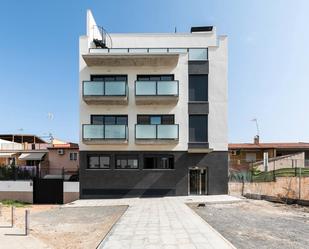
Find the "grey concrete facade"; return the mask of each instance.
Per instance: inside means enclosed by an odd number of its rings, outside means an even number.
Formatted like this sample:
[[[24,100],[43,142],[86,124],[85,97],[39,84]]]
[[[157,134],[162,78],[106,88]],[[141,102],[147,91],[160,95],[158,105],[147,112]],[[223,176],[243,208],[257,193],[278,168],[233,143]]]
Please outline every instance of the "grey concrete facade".
[[[207,194],[211,195],[218,194],[227,194],[228,186],[228,153],[216,151],[207,154],[203,153],[195,153],[191,154],[187,152],[141,151],[123,151],[119,152],[111,151],[80,151],[80,195],[81,199],[94,198],[133,197],[134,196],[163,196],[188,195],[189,189],[189,169],[194,168],[207,169]],[[143,169],[143,154],[168,154],[173,155],[175,160],[174,169],[153,170],[149,169]],[[115,154],[133,154],[138,155],[139,161],[139,169],[115,169]],[[111,155],[111,165],[110,169],[87,169],[87,156],[93,154]]]

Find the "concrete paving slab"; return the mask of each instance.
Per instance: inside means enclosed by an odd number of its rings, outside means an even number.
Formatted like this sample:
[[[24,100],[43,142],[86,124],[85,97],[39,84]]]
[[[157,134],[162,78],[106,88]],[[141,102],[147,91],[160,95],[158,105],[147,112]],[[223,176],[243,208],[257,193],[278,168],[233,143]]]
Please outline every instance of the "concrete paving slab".
[[[88,200],[78,200],[70,205],[78,206],[130,205],[128,210],[114,226],[110,233],[100,245],[99,249],[116,248],[132,248],[136,249],[141,248],[154,248],[158,249],[165,248],[190,249],[211,248],[230,249],[235,247],[185,204],[198,202],[207,203],[211,203],[238,202],[243,200],[236,197],[225,195],[219,196],[196,196],[174,197],[150,198],[135,198]]]

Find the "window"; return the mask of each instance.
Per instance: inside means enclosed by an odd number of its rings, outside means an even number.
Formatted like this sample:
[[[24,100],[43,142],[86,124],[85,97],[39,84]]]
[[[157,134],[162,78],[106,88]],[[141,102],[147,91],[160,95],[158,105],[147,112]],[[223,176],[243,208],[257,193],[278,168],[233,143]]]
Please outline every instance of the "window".
[[[208,116],[206,115],[189,115],[189,142],[208,142]]]
[[[256,153],[246,153],[246,162],[256,162]]]
[[[120,155],[116,156],[116,169],[138,169],[138,156],[136,155]]]
[[[174,79],[174,75],[137,75],[137,80],[140,81],[173,81]]]
[[[91,75],[91,81],[127,81],[127,76],[125,75]]]
[[[88,156],[88,168],[91,169],[109,169],[110,167],[110,156],[104,155],[92,155]]]
[[[150,119],[150,124],[161,124],[161,116],[151,116]]]
[[[125,115],[91,115],[91,124],[98,125],[127,125],[128,123],[128,117]]]
[[[208,75],[189,75],[189,101],[208,101]]]
[[[174,124],[174,115],[137,115],[137,124],[154,124],[152,125],[159,124]]]
[[[33,160],[26,160],[26,165],[29,166],[38,166],[40,162],[41,161]]]
[[[70,160],[72,161],[76,161],[77,159],[77,152],[70,152],[69,157]]]
[[[171,155],[148,155],[144,157],[144,169],[174,169],[174,157]]]

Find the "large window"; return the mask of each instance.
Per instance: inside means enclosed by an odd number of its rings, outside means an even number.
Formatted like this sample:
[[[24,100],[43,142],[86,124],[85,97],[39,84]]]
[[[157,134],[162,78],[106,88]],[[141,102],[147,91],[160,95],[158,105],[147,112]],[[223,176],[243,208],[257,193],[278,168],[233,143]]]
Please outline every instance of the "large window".
[[[150,125],[163,124],[174,124],[174,115],[138,115],[137,118],[137,124],[143,124],[147,125],[152,124]]]
[[[171,155],[145,155],[144,158],[144,169],[174,169],[174,157]]]
[[[127,81],[127,76],[125,75],[91,75],[91,81]]]
[[[139,165],[138,164],[138,156],[136,155],[116,155],[116,169],[138,169]]]
[[[189,75],[189,101],[208,101],[208,75]]]
[[[208,142],[208,116],[206,115],[189,115],[189,142]]]
[[[173,81],[174,79],[174,75],[138,75],[137,78],[138,81]]]
[[[89,155],[88,158],[88,168],[91,169],[109,169],[110,167],[110,156],[106,155]]]
[[[98,125],[127,125],[128,123],[128,117],[125,115],[91,115],[91,124]]]

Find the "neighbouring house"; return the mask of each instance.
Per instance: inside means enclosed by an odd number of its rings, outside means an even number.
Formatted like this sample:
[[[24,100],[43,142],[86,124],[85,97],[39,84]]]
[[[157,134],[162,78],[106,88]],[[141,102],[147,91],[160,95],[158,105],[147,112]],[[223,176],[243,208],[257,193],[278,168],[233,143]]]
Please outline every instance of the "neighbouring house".
[[[29,171],[33,175],[44,178],[46,176],[55,176],[62,177],[65,175],[70,178],[73,175],[78,175],[79,167],[79,151],[78,144],[52,139],[52,142],[47,142],[41,138],[35,135],[17,134],[0,134],[0,166],[14,165],[20,169]]]
[[[217,35],[215,27],[211,26],[191,28],[191,33],[125,33],[107,34],[102,27],[97,26],[91,11],[87,11],[87,34],[80,37],[79,44],[80,129],[80,198],[100,198],[126,196],[152,196],[206,194],[226,194],[228,189],[228,155],[227,120],[227,37]]]
[[[302,142],[278,143],[260,143],[258,135],[256,136],[253,143],[230,143],[228,147],[229,147],[229,155],[230,167],[237,169],[247,169],[250,164],[256,166],[261,170],[263,170],[264,153],[268,152],[269,164],[268,170],[278,169],[284,167],[288,168],[299,167],[305,167],[309,166],[309,143]]]
[[[0,134],[0,165],[15,165],[20,168],[32,170],[38,172],[37,169],[42,170],[47,170],[49,166],[48,157],[48,149],[49,143],[39,137],[34,135],[18,134]]]
[[[79,147],[77,143],[64,142],[53,138],[51,146],[48,147],[49,165],[49,177],[57,175],[75,175],[78,173],[79,169]]]

